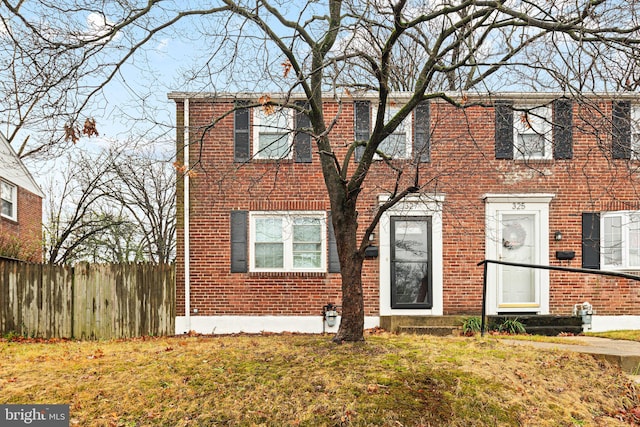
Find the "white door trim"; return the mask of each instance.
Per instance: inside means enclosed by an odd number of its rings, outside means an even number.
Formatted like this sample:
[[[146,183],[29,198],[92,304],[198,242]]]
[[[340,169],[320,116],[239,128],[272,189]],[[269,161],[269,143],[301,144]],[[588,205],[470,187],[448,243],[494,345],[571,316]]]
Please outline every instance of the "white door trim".
[[[379,279],[380,293],[379,310],[381,316],[398,315],[443,315],[443,255],[442,232],[442,206],[445,196],[441,194],[418,194],[408,196],[383,214],[378,225],[379,259]],[[390,220],[391,216],[431,216],[432,225],[432,289],[433,297],[431,309],[391,309],[391,278],[390,259],[391,255],[390,238]],[[379,195],[378,200],[380,205],[389,199],[389,195]]]
[[[502,213],[535,213],[537,220],[537,253],[535,257],[539,265],[549,265],[549,204],[556,195],[547,193],[528,194],[524,193],[513,193],[511,194],[486,194],[482,197],[485,202],[485,258],[489,260],[499,260],[501,242],[499,238],[500,234],[499,221]],[[538,269],[536,274],[539,297],[539,307],[522,307],[500,308],[500,312],[529,311],[540,314],[549,314],[549,270]],[[499,288],[499,265],[489,263],[487,270],[487,295],[486,308],[487,314],[497,314],[499,302],[498,292]]]

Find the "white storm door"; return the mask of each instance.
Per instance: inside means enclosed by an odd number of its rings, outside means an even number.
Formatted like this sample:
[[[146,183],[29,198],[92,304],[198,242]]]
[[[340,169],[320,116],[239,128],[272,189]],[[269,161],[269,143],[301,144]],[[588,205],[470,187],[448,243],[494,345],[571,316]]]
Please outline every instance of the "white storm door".
[[[514,214],[510,213],[501,213],[499,228],[500,237],[499,254],[499,260],[522,264],[539,264],[539,232],[537,225],[539,221],[535,213]],[[540,304],[540,289],[539,270],[535,269],[505,265],[500,265],[498,269],[498,308],[538,308]]]
[[[486,205],[486,234],[485,259],[520,264],[539,265],[549,265],[549,205],[554,195],[550,194],[486,194],[484,198]],[[542,314],[549,314],[549,274],[548,270],[490,263],[487,272],[487,291],[486,308],[488,314],[516,312],[526,312]]]

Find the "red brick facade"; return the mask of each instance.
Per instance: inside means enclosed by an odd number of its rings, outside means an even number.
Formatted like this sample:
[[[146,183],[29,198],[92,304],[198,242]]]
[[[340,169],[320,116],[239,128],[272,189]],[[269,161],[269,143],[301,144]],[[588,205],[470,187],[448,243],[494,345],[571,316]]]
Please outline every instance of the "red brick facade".
[[[17,198],[17,222],[0,215],[0,239],[3,245],[8,245],[14,247],[20,251],[14,255],[19,258],[34,262],[42,262],[42,197],[31,192],[21,187],[17,187],[18,191]]]
[[[582,267],[582,213],[640,210],[638,169],[640,161],[612,158],[612,100],[600,99],[594,102],[572,103],[573,127],[572,155],[570,159],[525,160],[496,158],[496,112],[489,99],[485,105],[457,108],[447,103],[432,101],[430,105],[430,162],[420,164],[419,181],[422,194],[442,194],[442,314],[479,314],[482,302],[483,268],[476,265],[487,255],[487,194],[520,195],[541,194],[552,195],[548,207],[548,235],[540,237],[548,249],[548,265]],[[320,167],[319,155],[314,148],[312,162],[253,160],[246,163],[234,162],[234,115],[225,115],[233,105],[231,99],[191,97],[188,103],[191,172],[189,176],[190,272],[190,308],[199,316],[241,315],[306,316],[318,315],[324,303],[340,301],[340,275],[335,273],[230,273],[230,211],[329,211],[330,207]],[[547,311],[552,314],[570,314],[574,304],[589,300],[600,315],[640,315],[640,282],[577,273],[549,272]],[[383,162],[375,162],[359,199],[362,233],[378,204],[378,197],[393,187],[395,177]],[[381,290],[379,257],[365,260],[363,277],[366,315],[375,317],[381,314]],[[185,278],[184,237],[184,183],[181,175],[178,186],[177,313],[184,313]],[[354,139],[354,103],[344,100],[337,125],[331,129],[330,138],[338,159],[343,158],[348,146]],[[183,163],[185,100],[188,96],[172,94],[177,106],[177,134],[178,162]],[[569,262],[556,259],[556,251],[575,251],[575,258]],[[333,117],[339,111],[336,102],[326,102],[326,117]],[[223,117],[214,128],[202,135],[202,131],[212,118]],[[543,99],[539,94],[532,103],[550,103],[554,98]],[[527,102],[527,94],[520,94],[515,102]],[[407,166],[412,160],[396,160],[396,165]],[[405,178],[409,184],[415,177],[407,171]],[[554,238],[555,231],[562,231],[562,241]],[[374,244],[381,244],[378,232]]]

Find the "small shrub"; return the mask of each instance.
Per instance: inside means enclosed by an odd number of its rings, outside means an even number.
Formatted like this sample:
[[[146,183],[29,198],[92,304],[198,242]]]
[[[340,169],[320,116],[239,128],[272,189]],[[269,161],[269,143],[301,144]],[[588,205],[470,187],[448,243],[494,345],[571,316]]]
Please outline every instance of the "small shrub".
[[[522,334],[526,333],[526,329],[523,323],[518,320],[518,318],[511,319],[507,319],[503,322],[497,326],[498,331],[509,334]]]
[[[482,321],[481,317],[477,316],[467,317],[463,322],[462,327],[462,331],[463,335],[468,336],[472,336],[477,333],[481,332]]]

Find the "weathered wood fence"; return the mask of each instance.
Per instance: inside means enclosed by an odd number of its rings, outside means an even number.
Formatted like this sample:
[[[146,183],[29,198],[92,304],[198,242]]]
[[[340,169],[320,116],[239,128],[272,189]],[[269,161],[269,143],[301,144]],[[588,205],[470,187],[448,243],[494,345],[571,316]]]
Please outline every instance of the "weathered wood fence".
[[[46,338],[105,339],[157,335],[173,335],[175,331],[175,269],[173,265],[133,264],[79,264],[74,267],[26,263],[14,260],[0,259],[0,334],[16,333],[21,335]]]

